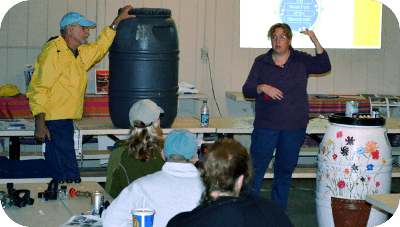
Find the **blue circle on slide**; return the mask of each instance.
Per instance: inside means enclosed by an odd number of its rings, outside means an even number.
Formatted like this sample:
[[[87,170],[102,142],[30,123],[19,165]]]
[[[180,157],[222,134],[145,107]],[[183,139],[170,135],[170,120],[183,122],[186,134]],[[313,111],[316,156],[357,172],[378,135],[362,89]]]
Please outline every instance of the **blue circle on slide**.
[[[279,9],[279,15],[283,23],[287,23],[291,28],[293,32],[297,32],[302,31],[306,29],[311,29],[316,22],[318,18],[320,11],[319,6],[317,0],[282,0]]]

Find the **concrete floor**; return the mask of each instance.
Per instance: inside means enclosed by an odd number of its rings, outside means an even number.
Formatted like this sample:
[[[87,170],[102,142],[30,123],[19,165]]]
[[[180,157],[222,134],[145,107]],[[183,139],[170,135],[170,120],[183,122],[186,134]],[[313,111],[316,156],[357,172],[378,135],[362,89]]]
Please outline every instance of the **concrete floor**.
[[[287,207],[286,212],[293,224],[297,227],[314,227],[318,226],[317,220],[315,200],[315,186],[316,184],[315,179],[293,179],[289,193],[289,198]],[[261,196],[269,199],[272,187],[273,179],[264,179],[260,195]]]
[[[291,190],[290,188],[288,205],[286,211],[286,212],[293,224],[297,227],[316,227],[318,226],[316,210],[315,195],[316,179],[292,179]],[[270,196],[272,185],[272,179],[265,179],[263,183],[261,191],[259,195],[266,198],[270,198]],[[392,178],[392,193],[400,193],[400,178]]]

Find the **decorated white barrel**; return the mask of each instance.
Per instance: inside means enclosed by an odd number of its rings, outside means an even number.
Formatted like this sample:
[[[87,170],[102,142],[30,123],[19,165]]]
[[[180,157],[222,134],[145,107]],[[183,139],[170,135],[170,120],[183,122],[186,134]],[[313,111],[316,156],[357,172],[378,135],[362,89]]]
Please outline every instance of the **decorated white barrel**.
[[[364,200],[367,194],[389,194],[391,189],[391,181],[392,159],[391,147],[387,135],[387,129],[384,127],[385,123],[385,118],[357,118],[346,117],[342,114],[332,114],[329,118],[330,123],[327,129],[319,148],[318,161],[318,166],[316,180],[316,207],[318,223],[320,227],[334,227],[331,203],[331,197]],[[385,222],[387,219],[387,213],[372,206],[367,226],[375,226]]]

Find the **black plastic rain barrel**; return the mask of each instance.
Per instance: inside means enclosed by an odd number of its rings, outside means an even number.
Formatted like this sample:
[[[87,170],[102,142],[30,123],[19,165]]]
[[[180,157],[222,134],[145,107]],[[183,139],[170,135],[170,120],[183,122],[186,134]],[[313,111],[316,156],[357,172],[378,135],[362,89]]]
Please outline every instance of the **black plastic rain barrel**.
[[[178,96],[178,77],[179,47],[177,29],[174,21],[171,17],[171,11],[168,9],[154,8],[137,8],[129,11],[129,14],[137,16],[121,21],[117,29],[117,33],[109,52],[109,107],[110,115],[113,125],[120,128],[130,128],[129,117],[129,111],[132,105],[138,101],[144,99],[149,99],[153,101],[164,110],[164,116],[161,120],[161,128],[169,128],[173,123],[177,114]]]

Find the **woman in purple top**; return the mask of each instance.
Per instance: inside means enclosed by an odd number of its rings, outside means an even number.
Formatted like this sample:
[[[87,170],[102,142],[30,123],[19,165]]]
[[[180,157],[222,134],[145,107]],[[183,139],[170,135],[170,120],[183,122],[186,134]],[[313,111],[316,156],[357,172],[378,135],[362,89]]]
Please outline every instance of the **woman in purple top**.
[[[287,203],[292,174],[297,163],[300,149],[304,140],[308,119],[309,109],[307,89],[307,82],[309,74],[322,74],[331,71],[331,66],[328,54],[324,50],[313,32],[307,29],[301,33],[309,36],[316,49],[316,56],[295,50],[291,46],[292,34],[290,26],[281,22],[272,26],[267,34],[271,41],[272,49],[256,58],[249,75],[242,89],[245,98],[256,98],[254,129],[252,134],[250,151],[253,158],[254,178],[250,194],[259,194],[264,176],[276,147],[273,185],[271,195],[271,199],[279,204],[285,211]]]

